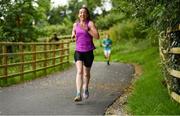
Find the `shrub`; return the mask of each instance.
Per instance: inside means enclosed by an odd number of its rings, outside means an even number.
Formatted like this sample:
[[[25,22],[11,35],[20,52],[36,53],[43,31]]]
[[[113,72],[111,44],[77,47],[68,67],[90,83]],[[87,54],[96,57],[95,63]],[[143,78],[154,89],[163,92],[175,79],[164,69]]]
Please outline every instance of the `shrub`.
[[[110,29],[110,36],[113,40],[113,41],[117,42],[115,41],[119,41],[123,39],[129,40],[127,39],[145,39],[147,34],[145,31],[141,31],[143,30],[143,26],[141,26],[140,22],[136,20],[128,20],[126,21],[125,21],[121,23],[115,25],[111,28]]]
[[[52,36],[55,32],[58,36],[63,35],[67,35],[71,34],[71,32],[73,24],[71,22],[67,23],[67,20],[66,22],[60,25],[49,25],[39,28],[39,30],[41,37],[46,36],[47,37]]]

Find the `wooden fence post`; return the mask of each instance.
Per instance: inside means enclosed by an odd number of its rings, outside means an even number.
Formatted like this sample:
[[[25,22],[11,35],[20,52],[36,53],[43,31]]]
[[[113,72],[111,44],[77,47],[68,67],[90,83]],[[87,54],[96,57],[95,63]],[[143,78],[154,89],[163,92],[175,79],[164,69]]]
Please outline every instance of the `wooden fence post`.
[[[45,50],[44,55],[44,60],[45,58],[44,64],[44,68],[45,66],[44,71],[45,75],[47,75],[47,69],[46,71],[47,63],[47,44],[44,44],[44,52]]]
[[[53,44],[53,67],[54,65],[55,66],[56,60],[55,56],[56,58],[56,44]],[[55,67],[54,67],[54,68],[55,68]]]
[[[180,71],[179,66],[180,68],[179,62],[180,48],[180,44],[178,40],[179,35],[178,34],[180,30],[180,24],[176,25],[178,26],[173,27],[169,27],[165,32],[161,32],[159,40],[159,48],[162,64],[164,65],[163,70],[164,68],[164,75],[168,90],[168,92],[172,98],[176,101],[180,103],[180,97],[179,93],[180,87],[179,83],[180,81]]]
[[[24,81],[25,79],[25,75],[29,73],[30,74],[32,74],[32,78],[36,78],[38,73],[37,72],[41,70],[47,75],[48,71],[47,69],[50,68],[61,65],[62,66],[63,66],[63,62],[65,63],[69,63],[69,56],[68,56],[70,51],[69,50],[70,42],[67,42],[62,40],[58,43],[48,43],[50,42],[44,43],[33,43],[13,42],[0,42],[1,47],[0,49],[1,53],[0,54],[1,59],[0,66],[1,70],[0,79],[3,81],[0,81],[0,86],[2,82],[3,83],[6,85],[10,84],[9,82],[9,78],[15,77],[19,76],[18,77],[20,81]],[[18,57],[16,58],[12,59],[16,61],[18,61],[10,64],[10,62],[9,55],[13,55]],[[13,46],[14,44],[15,51],[11,53],[12,52],[8,53],[9,49],[8,47],[9,45]],[[43,50],[38,47],[40,45],[44,45],[44,46],[39,47],[44,49]],[[28,51],[23,49],[26,48],[29,47]],[[41,54],[41,58],[37,57]],[[66,58],[68,61],[65,62]],[[26,56],[28,56],[26,61]],[[11,69],[15,69],[16,70],[11,70]],[[45,62],[42,64],[40,63]],[[58,60],[58,64],[57,62]],[[42,66],[43,64],[43,68]]]
[[[62,40],[61,47],[60,56],[61,56],[60,61],[62,64],[63,60],[64,50],[64,44]]]
[[[32,65],[34,76],[35,79],[36,77],[36,45],[34,43],[32,46],[32,57],[33,61]]]
[[[7,46],[5,45],[2,46],[2,51],[3,57],[2,64],[4,67],[3,75],[4,77],[5,84],[8,84],[8,80],[7,75],[8,77],[8,72],[7,59],[8,59],[7,52]]]
[[[24,79],[24,73],[23,75],[24,71],[24,55],[23,44],[22,41],[19,45],[20,55],[20,63],[21,61],[20,68],[20,74],[21,72],[20,77],[21,81],[25,80]]]
[[[67,56],[68,54],[67,58],[68,64],[70,62],[69,59],[70,49],[69,48],[70,44],[69,46],[70,42],[69,40],[67,44],[67,50],[68,48],[67,52]]]

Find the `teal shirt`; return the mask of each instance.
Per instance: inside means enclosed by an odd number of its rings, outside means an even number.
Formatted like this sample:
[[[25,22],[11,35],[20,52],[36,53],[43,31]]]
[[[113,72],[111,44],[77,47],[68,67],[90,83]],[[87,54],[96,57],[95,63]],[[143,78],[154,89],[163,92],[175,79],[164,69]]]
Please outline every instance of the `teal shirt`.
[[[112,41],[111,39],[107,38],[105,39],[103,39],[103,43],[104,47],[103,45],[104,49],[105,50],[110,50],[111,49]]]

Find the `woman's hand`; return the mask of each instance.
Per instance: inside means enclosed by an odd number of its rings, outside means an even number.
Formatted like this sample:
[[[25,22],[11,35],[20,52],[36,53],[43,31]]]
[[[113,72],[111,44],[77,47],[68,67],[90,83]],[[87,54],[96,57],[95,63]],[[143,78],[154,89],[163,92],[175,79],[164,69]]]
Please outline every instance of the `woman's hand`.
[[[91,36],[97,39],[99,39],[99,33],[95,25],[91,20],[89,23],[89,27],[88,32]]]

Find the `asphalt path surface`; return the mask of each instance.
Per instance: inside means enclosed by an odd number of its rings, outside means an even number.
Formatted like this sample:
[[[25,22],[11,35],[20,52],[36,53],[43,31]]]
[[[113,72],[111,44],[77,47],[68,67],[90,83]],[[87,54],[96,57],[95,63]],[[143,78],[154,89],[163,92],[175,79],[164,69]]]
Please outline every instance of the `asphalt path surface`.
[[[123,89],[129,86],[133,76],[134,72],[134,68],[132,65],[120,63],[112,63],[108,66],[105,62],[94,62],[92,67],[91,74],[91,78],[89,87],[90,97],[86,100],[81,101],[83,102],[75,103],[73,100],[76,94],[75,81],[76,70],[75,65],[66,70],[62,72],[58,72],[47,76],[43,78],[41,78],[28,82],[22,84],[14,85],[10,87],[0,88],[0,115],[103,115],[108,107],[112,104],[115,99],[123,93]]]

